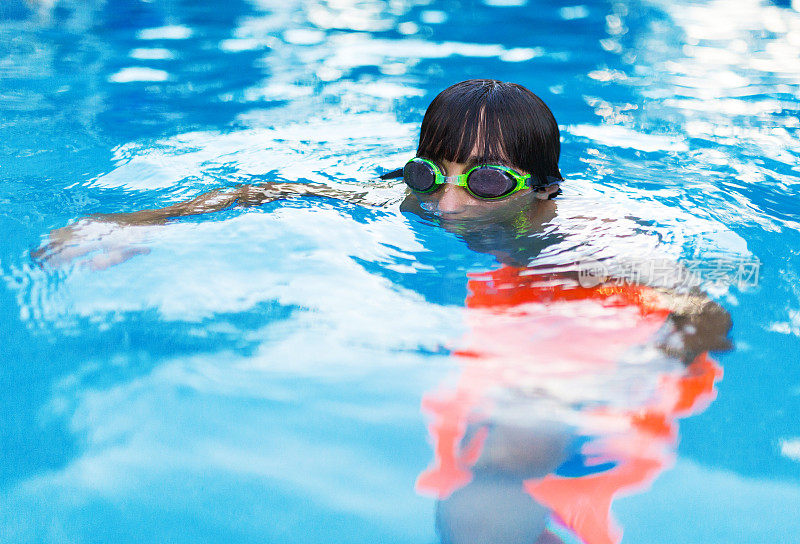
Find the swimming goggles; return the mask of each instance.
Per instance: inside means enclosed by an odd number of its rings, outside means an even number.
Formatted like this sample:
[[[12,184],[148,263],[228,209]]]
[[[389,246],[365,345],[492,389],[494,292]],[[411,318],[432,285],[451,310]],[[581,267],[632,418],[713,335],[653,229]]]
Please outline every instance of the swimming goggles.
[[[465,173],[457,176],[445,176],[440,167],[432,161],[419,157],[415,157],[406,163],[402,171],[402,176],[405,183],[413,190],[420,193],[433,193],[448,183],[465,188],[470,195],[481,200],[495,200],[504,198],[519,191],[530,187],[529,181],[531,177],[529,174],[521,174],[510,168],[501,165],[485,164],[475,166]],[[400,173],[396,171],[390,174]]]

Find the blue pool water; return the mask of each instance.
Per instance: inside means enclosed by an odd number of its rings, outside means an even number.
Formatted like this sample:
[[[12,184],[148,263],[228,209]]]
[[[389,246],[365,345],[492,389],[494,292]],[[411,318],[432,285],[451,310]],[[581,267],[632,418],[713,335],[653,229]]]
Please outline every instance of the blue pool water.
[[[654,0],[563,2],[544,0],[258,0],[212,3],[168,1],[3,1],[0,13],[0,542],[436,542],[446,539],[480,542],[484,522],[496,542],[535,541],[544,526],[562,542],[697,543],[800,542],[800,166],[800,14],[789,2]],[[521,82],[545,99],[561,125],[563,189],[556,216],[530,232],[465,229],[399,209],[403,189],[375,182],[376,175],[412,157],[422,115],[435,94],[451,83],[478,76]],[[483,285],[527,284],[518,267],[579,261],[664,259],[692,266],[737,262],[757,263],[758,276],[747,284],[707,281],[700,286],[732,316],[734,350],[714,355],[720,369],[714,389],[670,420],[671,433],[641,434],[631,422],[687,380],[682,365],[645,349],[620,366],[588,371],[570,353],[596,349],[628,323],[624,315],[555,305],[541,317],[535,304],[499,311],[497,298],[482,307],[477,294]],[[89,215],[167,206],[209,190],[265,181],[314,182],[365,193],[382,208],[308,197],[183,219],[164,226],[109,229],[91,223],[71,249],[92,251],[75,259],[65,252],[44,263],[31,256],[55,230]],[[464,445],[491,427],[483,450],[514,459],[556,444],[565,451],[550,469],[483,482],[480,464],[461,463],[474,480],[455,491],[424,479],[441,462],[436,425],[459,422]],[[576,529],[552,494],[536,503],[521,487],[545,476],[564,478],[567,502],[580,503],[577,484],[639,462],[658,468],[616,489],[611,506],[617,530]],[[125,261],[107,267],[120,250]],[[546,338],[531,344],[532,330]]]

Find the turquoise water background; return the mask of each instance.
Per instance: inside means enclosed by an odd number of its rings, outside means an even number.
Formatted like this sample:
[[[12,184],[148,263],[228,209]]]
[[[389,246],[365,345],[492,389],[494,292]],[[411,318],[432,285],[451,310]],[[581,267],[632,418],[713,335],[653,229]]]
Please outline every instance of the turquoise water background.
[[[422,114],[438,91],[463,78],[488,77],[519,82],[540,95],[552,109],[562,130],[563,207],[634,218],[632,251],[648,247],[682,259],[706,259],[710,255],[745,255],[761,262],[757,287],[711,290],[732,316],[734,351],[717,356],[726,374],[707,410],[682,421],[676,462],[649,490],[617,500],[613,508],[628,543],[800,542],[800,146],[800,13],[785,2],[653,0],[573,3],[533,0],[440,1],[260,0],[205,3],[170,1],[4,1],[0,7],[0,542],[435,542],[434,500],[414,492],[414,480],[432,458],[419,398],[455,371],[446,346],[462,334],[467,274],[497,267],[493,256],[475,251],[457,236],[412,214],[317,199],[297,200],[191,218],[160,228],[124,232],[116,242],[145,252],[105,271],[77,265],[40,267],[31,256],[53,230],[92,213],[129,211],[172,204],[214,188],[274,180],[344,184],[365,182],[413,155]],[[607,235],[589,232],[585,244],[609,244]]]

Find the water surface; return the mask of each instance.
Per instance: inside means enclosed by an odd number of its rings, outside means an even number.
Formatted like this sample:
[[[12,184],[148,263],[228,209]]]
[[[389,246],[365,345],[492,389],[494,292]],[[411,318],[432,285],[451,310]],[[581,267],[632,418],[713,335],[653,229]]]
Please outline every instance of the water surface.
[[[502,542],[550,531],[564,541],[604,542],[602,530],[571,531],[551,497],[536,504],[530,487],[550,473],[579,482],[624,466],[651,466],[615,495],[611,508],[623,542],[791,542],[797,539],[800,499],[800,375],[794,363],[800,353],[800,230],[797,201],[800,184],[800,14],[785,3],[651,0],[570,4],[544,1],[254,1],[202,6],[188,2],[5,2],[0,9],[0,229],[0,408],[0,542],[214,541],[293,542],[437,542],[482,513]],[[564,185],[557,213],[539,225],[459,229],[401,209],[402,191],[373,183],[376,175],[412,157],[423,112],[436,93],[454,81],[488,76],[527,85],[549,104],[561,126]],[[587,258],[624,262],[643,258],[695,266],[738,259],[759,263],[756,286],[707,281],[701,287],[732,316],[735,350],[713,355],[720,370],[690,409],[670,411],[674,433],[658,437],[620,428],[633,414],[670,401],[665,387],[687,376],[684,365],[653,348],[647,334],[659,325],[626,306],[612,311],[595,301],[579,306],[525,299],[539,288],[527,267],[560,265]],[[124,212],[172,204],[211,189],[271,181],[301,181],[364,191],[391,204],[380,208],[310,197],[184,219],[166,226],[115,229],[88,258],[42,267],[31,256],[52,231],[93,213]],[[453,479],[430,477],[442,463],[436,421],[455,423],[463,455],[484,434],[483,452],[517,452],[502,477],[462,456]],[[91,266],[116,248],[133,248],[135,256],[113,267]],[[586,367],[602,348],[614,365]],[[511,284],[511,303],[491,288]],[[621,333],[643,337],[624,345]]]

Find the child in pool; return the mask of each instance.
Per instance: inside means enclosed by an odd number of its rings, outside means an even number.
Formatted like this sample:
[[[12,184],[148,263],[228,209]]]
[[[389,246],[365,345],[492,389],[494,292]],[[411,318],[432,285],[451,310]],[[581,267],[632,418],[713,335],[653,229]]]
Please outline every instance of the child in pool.
[[[599,500],[588,510],[601,513],[591,526],[580,525],[583,511],[571,512],[578,520],[570,528],[586,541],[612,542],[613,530],[604,527],[613,492],[649,482],[668,463],[663,450],[620,453],[630,441],[653,440],[658,445],[668,445],[673,436],[668,427],[662,441],[635,426],[626,436],[593,440],[621,467],[603,474],[556,480],[552,474],[571,456],[568,435],[548,422],[515,429],[500,424],[467,439],[466,427],[475,420],[473,412],[483,410],[488,389],[509,387],[498,370],[514,370],[514,361],[526,360],[524,354],[583,343],[588,350],[578,354],[583,375],[611,365],[627,346],[648,342],[666,355],[690,365],[686,377],[700,382],[698,398],[711,394],[718,371],[703,358],[706,351],[727,349],[730,321],[726,311],[700,294],[679,295],[634,284],[611,290],[602,285],[591,289],[579,288],[574,271],[564,270],[555,275],[539,274],[529,264],[541,249],[533,238],[520,235],[520,227],[530,232],[554,217],[562,178],[558,165],[560,152],[559,129],[551,112],[541,99],[520,85],[492,80],[467,80],[447,88],[434,99],[423,118],[417,156],[401,169],[383,177],[402,175],[408,190],[400,209],[435,217],[443,227],[458,232],[473,249],[494,254],[504,266],[469,280],[468,310],[476,317],[464,349],[455,354],[462,366],[462,377],[453,402],[441,400],[448,392],[427,395],[425,411],[435,420],[431,433],[436,445],[436,465],[420,477],[419,490],[439,497],[438,526],[443,540],[450,542],[550,542],[558,540],[543,528],[545,518],[551,510],[570,518],[564,502],[574,488],[583,502]],[[188,201],[160,209],[92,217],[96,225],[161,225],[173,218],[211,212],[235,206],[253,206],[285,197],[319,196],[375,205],[367,196],[304,183],[268,183],[206,193]],[[559,310],[561,317],[585,310],[589,304],[592,316],[603,310],[640,316],[612,339],[597,337],[584,343],[592,331],[590,319],[582,338],[541,338],[536,342],[503,334],[539,328]],[[674,405],[651,410],[664,420],[667,427],[698,404],[667,392],[659,396],[660,403]],[[52,232],[51,243],[40,255],[69,253],[75,226]],[[604,497],[585,493],[582,485],[601,481]],[[121,253],[106,260],[106,266],[129,258],[131,254]],[[499,352],[481,350],[496,346],[508,348]],[[627,421],[629,414],[623,411],[614,417]],[[644,464],[639,474],[630,471]],[[682,391],[678,384],[669,391]]]

